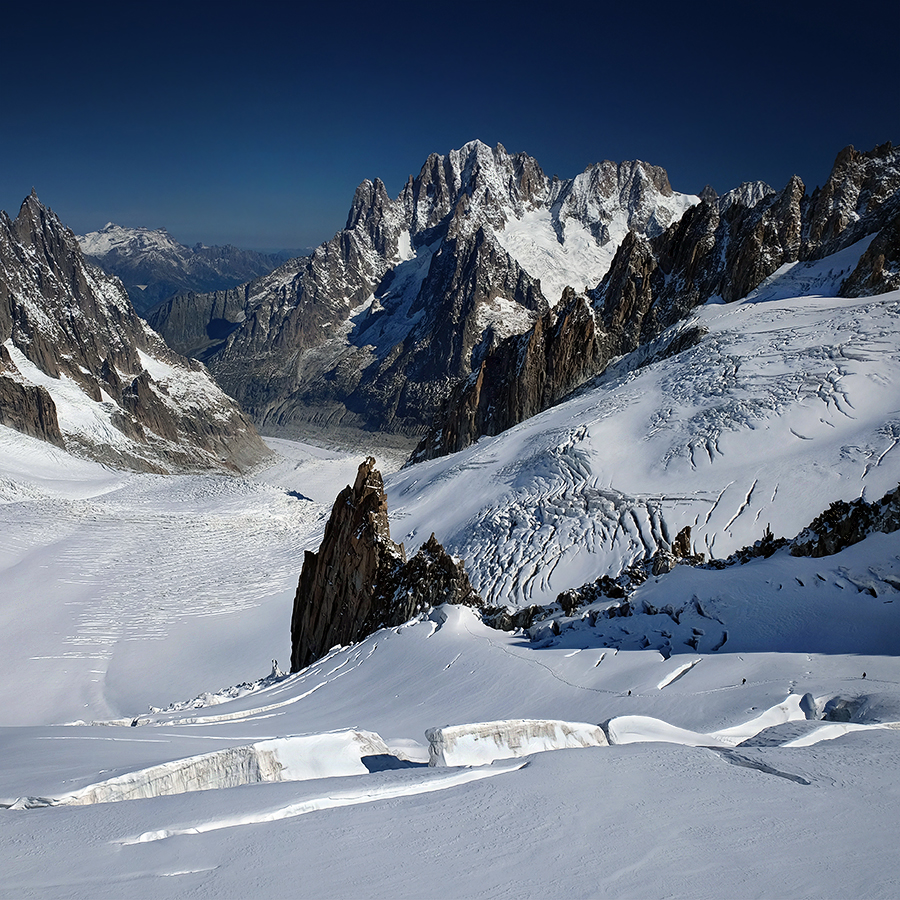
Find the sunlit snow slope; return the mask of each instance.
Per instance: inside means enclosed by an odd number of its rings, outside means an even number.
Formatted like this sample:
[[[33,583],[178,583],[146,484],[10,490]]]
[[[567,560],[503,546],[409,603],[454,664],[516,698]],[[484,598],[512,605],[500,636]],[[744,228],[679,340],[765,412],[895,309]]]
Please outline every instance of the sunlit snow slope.
[[[422,541],[433,529],[450,552],[464,557],[477,588],[494,604],[524,605],[552,601],[560,591],[621,568],[691,525],[696,549],[720,558],[760,538],[768,524],[776,535],[792,536],[835,499],[878,498],[900,481],[900,404],[900,292],[858,299],[834,298],[828,292],[864,249],[868,241],[821,262],[787,267],[743,303],[703,306],[681,327],[697,324],[709,332],[698,345],[670,359],[638,369],[641,351],[625,358],[573,398],[494,438],[485,438],[458,454],[410,467],[390,482],[388,494],[396,540]],[[791,290],[801,285],[812,295],[799,297]]]

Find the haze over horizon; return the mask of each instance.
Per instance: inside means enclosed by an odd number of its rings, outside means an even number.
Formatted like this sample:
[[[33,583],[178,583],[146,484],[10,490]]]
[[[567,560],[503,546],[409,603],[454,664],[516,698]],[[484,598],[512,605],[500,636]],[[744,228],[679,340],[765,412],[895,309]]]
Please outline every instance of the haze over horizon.
[[[0,207],[13,215],[32,188],[77,234],[102,228],[109,220],[125,226],[165,227],[178,241],[267,249],[313,247],[343,227],[355,187],[362,179],[380,177],[394,197],[432,152],[445,153],[473,139],[534,155],[548,176],[573,177],[594,161],[639,159],[664,167],[677,191],[698,192],[708,183],[721,193],[746,180],[762,179],[778,189],[797,173],[811,190],[825,180],[835,156],[847,143],[865,151],[886,140],[899,140],[900,106],[892,70],[893,40],[900,18],[895,4],[851,22],[839,4],[763,4],[708,14],[707,8],[643,4],[638,15],[581,2],[555,4],[552,21],[527,15],[505,1],[484,9],[473,4],[433,7],[401,2],[377,14],[360,4],[230,16],[211,3],[130,8],[105,4],[57,9],[49,21],[40,10],[16,9],[7,15],[5,138],[0,180]]]

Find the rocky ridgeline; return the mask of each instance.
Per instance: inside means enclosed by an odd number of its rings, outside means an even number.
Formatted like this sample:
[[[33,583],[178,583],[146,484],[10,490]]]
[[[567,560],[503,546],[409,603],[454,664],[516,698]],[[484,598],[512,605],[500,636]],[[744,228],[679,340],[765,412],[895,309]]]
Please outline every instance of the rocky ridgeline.
[[[604,370],[611,360],[647,345],[699,305],[716,296],[728,303],[746,296],[785,263],[824,258],[871,234],[877,235],[841,288],[841,296],[874,294],[900,287],[900,150],[887,143],[865,154],[848,147],[838,155],[826,185],[809,196],[796,175],[780,193],[759,182],[746,184],[718,198],[710,189],[670,227],[654,236],[631,230],[618,248],[610,268],[597,287],[581,295],[568,291],[559,307],[542,316],[528,332],[488,347],[475,372],[452,391],[428,434],[422,440],[411,458],[416,462],[465,448],[483,434],[494,435],[559,401],[573,389]]]
[[[475,141],[445,155],[433,154],[393,200],[380,180],[362,182],[357,190],[344,229],[310,255],[232,291],[176,297],[154,311],[148,320],[176,350],[203,358],[221,385],[267,429],[291,429],[302,423],[370,429],[419,437],[457,381],[468,378],[499,340],[528,330],[560,299],[542,288],[540,277],[504,245],[506,229],[527,215],[542,213],[563,247],[572,228],[598,248],[614,246],[628,227],[648,236],[660,233],[697,199],[673,192],[663,169],[638,162],[597,164],[572,180],[549,179],[532,157]],[[581,283],[595,285],[604,271],[595,265]]]
[[[402,624],[423,610],[445,602],[480,607],[481,599],[472,587],[461,561],[450,558],[433,534],[413,558],[407,561],[404,546],[391,541],[383,480],[371,456],[360,465],[354,485],[346,487],[336,498],[318,553],[306,551],[293,607],[291,671],[298,671],[324,655],[331,647],[361,640],[378,629]]]
[[[249,469],[270,454],[253,427],[234,402],[215,387],[202,365],[177,355],[136,315],[120,282],[87,263],[72,232],[31,192],[14,221],[0,212],[0,423],[109,464],[150,471],[181,469]]]
[[[837,501],[818,517],[791,542],[791,554],[795,556],[806,556],[816,558],[834,554],[874,533],[890,533],[900,529],[900,486],[880,499],[870,503],[860,498],[850,502]]]

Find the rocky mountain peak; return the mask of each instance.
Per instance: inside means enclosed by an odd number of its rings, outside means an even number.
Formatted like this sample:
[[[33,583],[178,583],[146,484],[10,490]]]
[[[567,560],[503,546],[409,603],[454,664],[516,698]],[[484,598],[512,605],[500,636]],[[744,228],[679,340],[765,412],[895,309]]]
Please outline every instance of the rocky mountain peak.
[[[874,232],[878,232],[839,291],[845,296],[879,292],[900,287],[900,154],[888,143],[870,152],[842,151],[824,188],[808,198],[802,179],[794,175],[778,193],[762,182],[748,182],[719,198],[709,194],[698,204],[690,203],[667,228],[660,228],[659,211],[648,198],[661,193],[668,183],[642,163],[599,163],[568,183],[553,181],[555,226],[559,237],[574,219],[582,216],[601,243],[612,227],[628,224],[609,267],[596,289],[587,291],[594,321],[568,333],[578,339],[573,345],[545,316],[520,337],[509,337],[488,352],[476,374],[455,386],[430,432],[415,451],[414,460],[463,448],[482,434],[495,434],[555,402],[580,382],[600,372],[611,359],[648,346],[695,307],[715,296],[728,303],[746,297],[783,265],[831,254]],[[560,305],[570,310],[566,291]],[[609,196],[616,198],[611,206],[603,206]],[[562,319],[583,322],[582,316]]]
[[[372,457],[367,457],[360,466],[353,486],[347,486],[336,498],[318,553],[306,551],[295,598],[292,620],[292,671],[298,671],[322,656],[334,645],[353,643],[382,627],[398,626],[427,607],[446,602],[480,606],[482,601],[470,584],[461,561],[451,559],[433,535],[408,563],[403,545],[391,541],[383,481]]]
[[[328,426],[373,428],[418,437],[457,379],[469,376],[496,342],[526,332],[570,284],[581,290],[600,281],[627,231],[656,235],[699,201],[694,197],[673,192],[663,170],[640,161],[597,164],[572,180],[550,182],[533,157],[474,141],[446,154],[433,153],[393,202],[380,181],[364,181],[356,191],[345,228],[289,274],[279,271],[228,294],[176,298],[150,320],[178,350],[199,354],[223,385],[267,427],[289,428],[302,421]],[[198,305],[203,319],[193,323]]]
[[[733,206],[737,205],[747,209],[752,208],[767,196],[776,193],[774,189],[762,181],[743,182],[740,186],[727,192],[718,198],[718,211],[723,215]]]
[[[887,142],[867,152],[859,152],[851,145],[839,152],[825,185],[814,192],[810,200],[809,221],[804,258],[817,259],[843,248],[884,226],[888,220],[900,210],[900,149]]]
[[[356,190],[345,228],[346,231],[355,230],[363,236],[363,240],[370,240],[376,253],[387,259],[393,258],[397,252],[399,235],[404,226],[402,207],[391,200],[381,179],[377,178],[373,182],[367,179],[360,184]]]
[[[21,205],[19,212],[12,225],[13,233],[19,242],[42,255],[49,265],[58,271],[58,260],[60,256],[73,253],[77,248],[77,242],[72,233],[63,226],[54,212],[42,204],[34,188]]]
[[[241,469],[252,467],[270,453],[234,402],[215,386],[201,365],[178,356],[136,315],[120,282],[87,262],[73,233],[32,193],[23,204],[15,221],[0,215],[0,423],[112,465],[159,471],[182,468]]]
[[[383,216],[385,209],[391,202],[386,189],[381,179],[377,178],[373,181],[365,179],[356,189],[345,227],[349,229],[356,227],[360,222],[370,222],[374,218]]]
[[[473,141],[445,155],[431,154],[417,177],[408,184],[411,230],[414,234],[425,233],[424,242],[431,242],[428,232],[454,211],[461,222],[468,218],[467,230],[488,222],[500,228],[511,214],[522,215],[527,206],[546,196],[549,183],[536,160],[523,153],[509,154],[500,143],[493,149],[479,141]],[[464,195],[467,199],[464,205],[459,204]]]
[[[554,226],[560,243],[564,240],[566,219],[574,219],[589,231],[600,245],[620,240],[629,229],[648,236],[659,234],[697,201],[696,197],[673,192],[665,169],[637,160],[618,163],[605,160],[590,166],[571,180],[555,182],[550,200]]]

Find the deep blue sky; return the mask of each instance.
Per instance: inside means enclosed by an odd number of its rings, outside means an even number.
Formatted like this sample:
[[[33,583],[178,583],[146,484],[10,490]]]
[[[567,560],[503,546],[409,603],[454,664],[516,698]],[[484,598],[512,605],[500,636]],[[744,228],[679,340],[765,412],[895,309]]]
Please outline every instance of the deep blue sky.
[[[3,12],[3,90],[0,111],[0,207],[14,215],[31,187],[78,233],[112,222],[166,228],[179,240],[272,249],[316,245],[342,227],[357,183],[380,176],[393,197],[433,150],[443,153],[474,138],[535,156],[546,173],[570,178],[596,160],[640,158],[667,168],[674,189],[696,193],[708,182],[721,193],[745,180],[762,179],[779,188],[796,172],[811,189],[825,180],[837,151],[849,143],[863,150],[890,139],[900,143],[900,116],[896,43],[900,28],[900,3],[760,2],[734,4],[558,2],[533,8],[519,2],[485,2],[363,4],[341,1],[315,4],[57,4]]]

